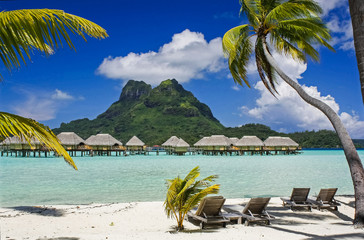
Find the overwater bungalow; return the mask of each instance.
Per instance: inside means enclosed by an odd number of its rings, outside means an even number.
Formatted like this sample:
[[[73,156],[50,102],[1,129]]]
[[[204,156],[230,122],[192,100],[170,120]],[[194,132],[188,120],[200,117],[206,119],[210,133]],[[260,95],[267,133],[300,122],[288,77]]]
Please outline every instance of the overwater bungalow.
[[[195,147],[204,154],[214,154],[216,155],[218,153],[223,154],[221,153],[226,153],[232,149],[233,145],[233,141],[229,138],[223,135],[213,135],[209,137],[204,137],[194,144]]]
[[[202,144],[206,141],[208,141],[206,140],[210,137],[204,137],[202,138],[196,142],[193,146],[197,149],[202,149]]]
[[[188,143],[181,138],[180,139],[179,137],[178,142],[177,141],[174,145],[170,146],[172,147],[172,150],[175,154],[180,155],[184,155],[188,150],[188,149],[190,146]]]
[[[276,155],[279,151],[283,151],[283,152],[288,154],[289,153],[294,152],[298,149],[299,145],[294,141],[291,138],[287,137],[273,136],[275,137],[268,137],[264,142],[264,150],[270,151],[274,151]]]
[[[13,136],[5,139],[3,142],[7,149],[14,150],[32,150],[39,149],[41,148],[40,143],[36,138],[32,137],[29,143],[24,137]]]
[[[85,144],[89,147],[90,151],[90,155],[93,155],[94,153],[98,155],[103,155],[106,153],[107,155],[111,155],[111,151],[116,151],[114,152],[119,153],[124,150],[122,146],[122,143],[113,137],[109,134],[96,134],[98,135],[93,135],[86,139]]]
[[[32,137],[29,142],[22,136],[20,137],[16,136],[12,136],[5,139],[2,143],[2,149],[1,156],[3,156],[5,152],[8,157],[9,153],[10,153],[11,157],[13,154],[25,157],[25,156],[29,156],[32,151],[34,157],[36,152],[39,152],[39,157],[40,155],[40,151],[48,152],[48,149],[41,144],[40,143],[35,137]]]
[[[171,154],[172,152],[172,146],[174,146],[179,140],[179,138],[175,136],[170,137],[167,141],[166,141],[162,144],[162,148],[163,146],[164,148],[168,154]]]
[[[227,137],[223,135],[212,135],[212,136],[202,143],[203,149],[209,151],[227,151],[232,145],[232,144],[231,140]]]
[[[246,151],[259,151],[263,149],[264,144],[262,140],[255,136],[244,136],[234,144],[239,150]]]
[[[75,150],[83,148],[84,145],[85,147],[85,140],[84,140],[75,133],[73,132],[63,132],[59,134],[58,133],[57,137],[63,146],[66,150]]]
[[[144,142],[140,140],[137,136],[134,136],[125,144],[127,149],[128,150],[132,152],[138,151],[139,153],[144,150],[145,144]]]

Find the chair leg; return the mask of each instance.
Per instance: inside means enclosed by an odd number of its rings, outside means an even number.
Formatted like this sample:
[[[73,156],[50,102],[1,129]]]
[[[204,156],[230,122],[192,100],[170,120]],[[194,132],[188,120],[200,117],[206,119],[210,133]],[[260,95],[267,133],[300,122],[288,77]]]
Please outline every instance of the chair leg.
[[[203,223],[202,221],[200,224],[200,229],[204,229],[205,225],[204,221]]]

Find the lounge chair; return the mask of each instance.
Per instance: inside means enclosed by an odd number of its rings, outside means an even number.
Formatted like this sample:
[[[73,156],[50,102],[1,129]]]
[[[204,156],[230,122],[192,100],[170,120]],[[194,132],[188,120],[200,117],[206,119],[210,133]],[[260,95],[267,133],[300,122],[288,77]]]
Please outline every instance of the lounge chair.
[[[226,212],[238,214],[240,214],[242,218],[242,222],[245,222],[246,227],[247,226],[251,223],[255,222],[256,223],[264,223],[268,225],[270,224],[270,220],[274,218],[273,216],[270,216],[266,210],[266,208],[270,200],[270,198],[251,198],[249,202],[246,204],[244,208],[241,208],[244,206],[240,205],[224,205],[223,208]]]
[[[188,216],[199,221],[200,221],[200,228],[202,229],[204,228],[206,224],[215,224],[222,223],[224,228],[225,226],[226,228],[226,223],[230,221],[230,220],[225,217],[221,214],[221,209],[226,199],[221,196],[215,196],[211,197],[206,197],[202,199],[198,207],[188,212]]]
[[[337,191],[337,188],[330,188],[326,189],[321,189],[317,197],[315,198],[311,197],[307,200],[313,205],[313,207],[319,209],[317,210],[325,209],[329,209],[334,208],[332,209],[336,211],[338,210],[338,206],[340,206],[340,203],[336,202],[334,198],[335,195]]]
[[[282,197],[281,199],[283,202],[283,206],[288,206],[292,210],[299,208],[306,208],[311,211],[312,205],[309,201],[308,203],[308,196],[310,189],[311,188],[293,188],[292,192],[291,197]]]

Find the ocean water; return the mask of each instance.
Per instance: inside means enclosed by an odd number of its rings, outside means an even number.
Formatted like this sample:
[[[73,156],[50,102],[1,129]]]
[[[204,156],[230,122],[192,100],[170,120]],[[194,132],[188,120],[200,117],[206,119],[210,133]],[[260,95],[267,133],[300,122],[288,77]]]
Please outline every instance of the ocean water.
[[[153,154],[145,156],[79,157],[73,157],[79,170],[75,171],[60,158],[52,157],[44,158],[0,157],[0,203],[1,207],[53,204],[80,204],[143,201],[164,201],[167,189],[165,181],[178,176],[184,177],[194,166],[200,166],[202,178],[216,173],[219,177],[215,182],[221,185],[220,194],[227,198],[236,198],[266,196],[289,196],[293,187],[311,187],[310,195],[317,194],[321,188],[338,187],[338,194],[353,194],[352,182],[348,166],[342,150],[306,150],[301,154],[296,155],[244,156],[203,156],[199,155],[169,156],[162,153],[158,156]],[[362,160],[364,159],[364,150],[359,150],[359,154]]]

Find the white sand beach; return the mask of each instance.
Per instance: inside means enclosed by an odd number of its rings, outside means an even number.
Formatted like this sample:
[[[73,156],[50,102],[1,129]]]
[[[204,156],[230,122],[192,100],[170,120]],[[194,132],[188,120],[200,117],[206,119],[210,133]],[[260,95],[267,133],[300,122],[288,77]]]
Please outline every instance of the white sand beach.
[[[364,229],[354,229],[352,225],[352,219],[354,215],[353,196],[340,196],[336,199],[342,204],[337,212],[325,210],[324,211],[312,210],[312,212],[302,211],[294,211],[283,207],[280,198],[272,198],[268,207],[268,212],[277,218],[268,226],[260,225],[249,226],[234,224],[228,224],[226,228],[212,226],[200,231],[198,225],[185,221],[185,232],[175,232],[174,228],[176,224],[175,219],[168,219],[164,213],[163,202],[142,202],[103,204],[80,205],[64,205],[0,208],[1,228],[1,240],[20,239],[55,240],[95,240],[108,239],[112,240],[127,239],[195,239],[201,240],[224,239],[247,239],[251,240],[274,239],[328,239],[333,240],[340,239],[364,239]],[[225,204],[237,204],[246,203],[250,199],[228,199]]]

